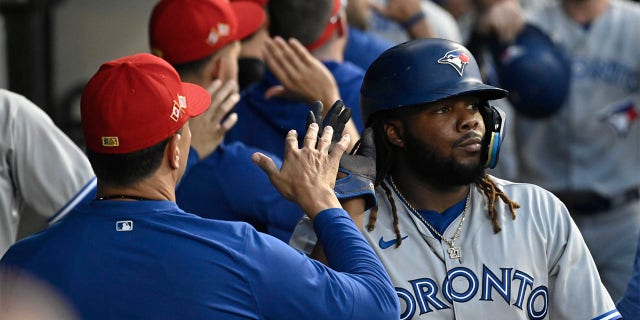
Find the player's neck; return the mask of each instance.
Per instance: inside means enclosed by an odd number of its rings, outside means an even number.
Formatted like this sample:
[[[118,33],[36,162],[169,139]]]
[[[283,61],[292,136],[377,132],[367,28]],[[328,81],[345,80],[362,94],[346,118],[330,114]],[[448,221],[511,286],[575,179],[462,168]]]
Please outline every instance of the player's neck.
[[[418,210],[432,210],[438,212],[442,212],[464,199],[469,191],[469,185],[454,186],[446,189],[440,188],[424,182],[417,179],[415,175],[405,174],[401,172],[397,172],[391,175],[395,184],[404,197],[412,206]]]
[[[565,0],[563,4],[566,14],[579,24],[587,24],[591,22],[601,14],[605,11],[609,3],[609,0]]]
[[[143,199],[146,200],[164,200],[175,201],[175,193],[166,188],[161,187],[158,183],[154,184],[147,183],[145,182],[123,187],[119,186],[106,186],[99,181],[98,180],[97,194],[96,199],[106,199],[120,201],[130,201]]]

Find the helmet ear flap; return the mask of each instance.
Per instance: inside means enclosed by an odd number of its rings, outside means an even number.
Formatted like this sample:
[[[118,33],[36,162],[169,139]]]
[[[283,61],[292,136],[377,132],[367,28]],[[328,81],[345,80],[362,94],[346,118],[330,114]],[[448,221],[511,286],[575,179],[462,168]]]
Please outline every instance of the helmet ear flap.
[[[498,162],[500,147],[505,135],[504,135],[506,124],[506,114],[502,109],[490,105],[485,101],[480,109],[485,126],[485,136],[483,142],[482,158],[486,168],[495,168]]]

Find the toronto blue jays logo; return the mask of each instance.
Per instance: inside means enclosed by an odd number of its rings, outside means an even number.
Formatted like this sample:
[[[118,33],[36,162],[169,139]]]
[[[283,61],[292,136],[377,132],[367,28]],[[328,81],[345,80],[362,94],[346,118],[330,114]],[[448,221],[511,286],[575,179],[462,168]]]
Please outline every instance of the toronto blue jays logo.
[[[628,134],[633,124],[638,122],[640,118],[639,117],[640,111],[636,104],[633,101],[627,100],[613,105],[605,111],[601,118],[602,120],[607,122],[612,127],[619,137],[626,137]]]
[[[461,77],[464,71],[465,66],[469,63],[470,57],[461,49],[457,49],[448,52],[441,58],[437,62],[440,64],[449,64],[458,72]]]

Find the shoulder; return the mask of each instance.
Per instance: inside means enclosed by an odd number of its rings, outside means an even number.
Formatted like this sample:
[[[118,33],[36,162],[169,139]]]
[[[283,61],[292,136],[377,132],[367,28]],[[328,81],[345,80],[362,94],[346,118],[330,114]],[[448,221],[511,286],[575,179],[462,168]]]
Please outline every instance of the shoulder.
[[[0,115],[16,121],[28,123],[28,122],[37,121],[48,124],[53,126],[53,122],[50,118],[44,111],[23,95],[4,89],[0,89]]]
[[[502,190],[509,196],[520,197],[525,196],[548,197],[552,200],[557,198],[549,191],[540,186],[534,184],[528,183],[516,182],[504,179],[489,175],[489,178]]]
[[[514,182],[490,176],[500,190],[511,200],[518,203],[519,207],[516,211],[516,221],[529,221],[524,224],[534,221],[533,223],[539,226],[545,225],[553,228],[563,226],[569,226],[571,223],[571,217],[565,205],[551,192],[535,184]],[[504,214],[508,214],[508,209],[505,203],[500,200],[500,205],[504,206]]]

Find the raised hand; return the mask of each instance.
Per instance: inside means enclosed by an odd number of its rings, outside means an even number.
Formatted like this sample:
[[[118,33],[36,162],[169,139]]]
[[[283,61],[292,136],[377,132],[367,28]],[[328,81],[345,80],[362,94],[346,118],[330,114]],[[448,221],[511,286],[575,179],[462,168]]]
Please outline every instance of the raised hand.
[[[286,41],[280,37],[276,37],[266,42],[265,61],[271,71],[276,77],[280,81],[281,85],[270,88],[265,92],[265,98],[277,96],[297,100],[304,101],[310,104],[318,100],[324,104],[329,105],[340,98],[339,91],[335,79],[331,73],[322,62],[309,53],[307,49],[296,39],[290,39]]]
[[[211,98],[211,106],[200,116],[189,119],[189,124],[192,135],[191,146],[195,149],[198,154],[199,159],[205,158],[209,155],[219,146],[227,132],[234,126],[237,121],[237,113],[230,113],[224,121],[222,120],[233,108],[239,100],[239,96],[237,92],[237,85],[234,80],[223,83],[217,78],[208,88]]]
[[[333,147],[329,152],[333,130],[330,126],[324,128],[322,135],[318,138],[318,127],[317,123],[311,123],[303,140],[303,148],[298,148],[298,138],[295,130],[291,130],[287,135],[285,142],[285,150],[283,162],[279,170],[271,158],[261,153],[254,153],[252,160],[268,175],[271,182],[286,199],[296,202],[307,215],[313,220],[320,211],[330,208],[340,208],[341,206],[333,191],[336,176],[340,159],[350,142],[350,135],[344,135]]]

